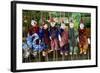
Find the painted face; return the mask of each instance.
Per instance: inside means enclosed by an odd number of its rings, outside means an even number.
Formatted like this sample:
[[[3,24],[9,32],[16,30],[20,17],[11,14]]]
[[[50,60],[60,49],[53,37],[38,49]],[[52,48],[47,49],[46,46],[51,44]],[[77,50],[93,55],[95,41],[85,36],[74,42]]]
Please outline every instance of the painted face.
[[[32,26],[36,26],[37,22],[33,20],[32,19],[31,24]]]
[[[52,22],[50,23],[53,28],[55,26],[55,22]]]
[[[72,28],[74,27],[74,23],[71,22],[69,25],[71,29]]]
[[[47,29],[48,27],[48,25],[46,23],[44,26],[44,29]]]
[[[84,24],[82,22],[80,25],[80,29],[84,29]]]
[[[62,23],[61,26],[62,29],[65,29],[66,27],[64,23]]]

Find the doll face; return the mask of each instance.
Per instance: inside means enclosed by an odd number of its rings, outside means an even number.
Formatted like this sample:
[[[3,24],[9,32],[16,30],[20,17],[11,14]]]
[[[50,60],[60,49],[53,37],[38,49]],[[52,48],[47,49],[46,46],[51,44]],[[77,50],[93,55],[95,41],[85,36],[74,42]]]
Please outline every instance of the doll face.
[[[69,28],[73,28],[74,27],[74,23],[70,22],[69,26],[71,27]]]
[[[31,20],[31,25],[34,26],[36,26],[37,22],[33,20],[32,22]]]
[[[62,29],[65,29],[66,27],[64,23],[62,23],[61,26]]]
[[[47,29],[48,27],[48,25],[46,23],[43,27],[45,28],[43,29]]]
[[[84,29],[84,24],[82,22],[80,25],[80,29]]]
[[[55,26],[55,22],[52,22],[50,23],[53,28]]]

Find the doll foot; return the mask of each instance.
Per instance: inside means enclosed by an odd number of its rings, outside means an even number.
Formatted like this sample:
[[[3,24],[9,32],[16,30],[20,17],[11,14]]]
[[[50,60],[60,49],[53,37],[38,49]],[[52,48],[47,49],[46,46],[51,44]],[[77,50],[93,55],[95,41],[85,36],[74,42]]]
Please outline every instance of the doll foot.
[[[70,55],[72,55],[72,52],[70,52]]]
[[[65,53],[65,56],[69,55],[67,54],[69,53]]]
[[[76,51],[75,53],[74,51],[74,55],[77,55]]]
[[[84,56],[85,55],[88,53],[84,52]]]
[[[46,52],[43,52],[42,55],[45,56],[46,56]]]
[[[80,51],[80,54],[82,54],[82,51]]]
[[[37,56],[37,52],[33,52],[33,56]]]
[[[63,55],[63,52],[60,52],[61,55]]]

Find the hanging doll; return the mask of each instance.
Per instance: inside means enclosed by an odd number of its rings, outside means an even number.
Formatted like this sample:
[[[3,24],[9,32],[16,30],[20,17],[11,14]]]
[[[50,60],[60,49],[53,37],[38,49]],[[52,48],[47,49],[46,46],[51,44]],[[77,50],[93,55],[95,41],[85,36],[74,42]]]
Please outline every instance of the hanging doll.
[[[55,25],[56,23],[52,17],[50,20],[50,35],[51,45],[51,49],[53,52],[53,60],[57,60],[57,55],[58,57],[57,53],[58,47],[59,49],[58,44],[58,30],[56,26]]]
[[[29,29],[27,39],[27,43],[32,50],[32,55],[35,57],[37,57],[38,53],[39,55],[39,62],[40,60],[40,54],[43,49],[44,49],[44,45],[41,41],[39,35],[39,28],[36,21],[34,20],[32,20],[31,23],[31,27]]]
[[[49,37],[50,33],[49,35],[48,25],[46,21],[43,21],[45,22],[41,25],[44,26],[40,29],[39,33],[39,37],[40,35],[41,40],[45,45],[44,49],[42,53],[43,56],[47,58],[45,59],[48,60],[48,53],[50,46],[50,38]]]
[[[62,22],[61,25],[59,38],[60,43],[59,41],[60,45],[61,52],[59,53],[62,55],[68,55],[68,27],[67,29],[64,23],[65,22]]]
[[[35,20],[31,20],[31,26],[28,31],[28,34],[26,40],[29,47],[29,48],[33,49],[33,43],[32,45],[33,42],[33,38],[34,40],[33,34],[37,34],[37,36],[39,32],[39,28],[36,21]],[[32,54],[37,55],[36,51],[35,54],[33,52]],[[39,40],[35,40],[37,41],[38,44],[39,42]]]
[[[87,30],[88,29],[84,28],[84,24],[82,20],[81,20],[79,32],[79,42],[80,54],[85,53],[83,54],[87,54],[88,46],[90,43],[90,38],[89,40]]]
[[[75,54],[76,55],[78,51],[77,44],[77,37],[76,32],[74,28],[74,24],[72,18],[69,24],[69,45],[70,51],[69,49],[70,54],[69,52],[70,55]]]

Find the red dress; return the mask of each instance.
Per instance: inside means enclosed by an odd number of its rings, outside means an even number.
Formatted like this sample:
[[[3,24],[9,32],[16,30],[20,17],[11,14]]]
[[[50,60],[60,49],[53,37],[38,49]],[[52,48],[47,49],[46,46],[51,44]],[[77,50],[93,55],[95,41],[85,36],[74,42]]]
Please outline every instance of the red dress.
[[[79,29],[79,47],[85,49],[88,47],[88,39],[86,29]]]
[[[30,27],[28,33],[29,31],[30,36],[31,35],[35,33],[39,34],[37,33],[39,33],[39,27],[37,26],[32,27],[34,26]]]

